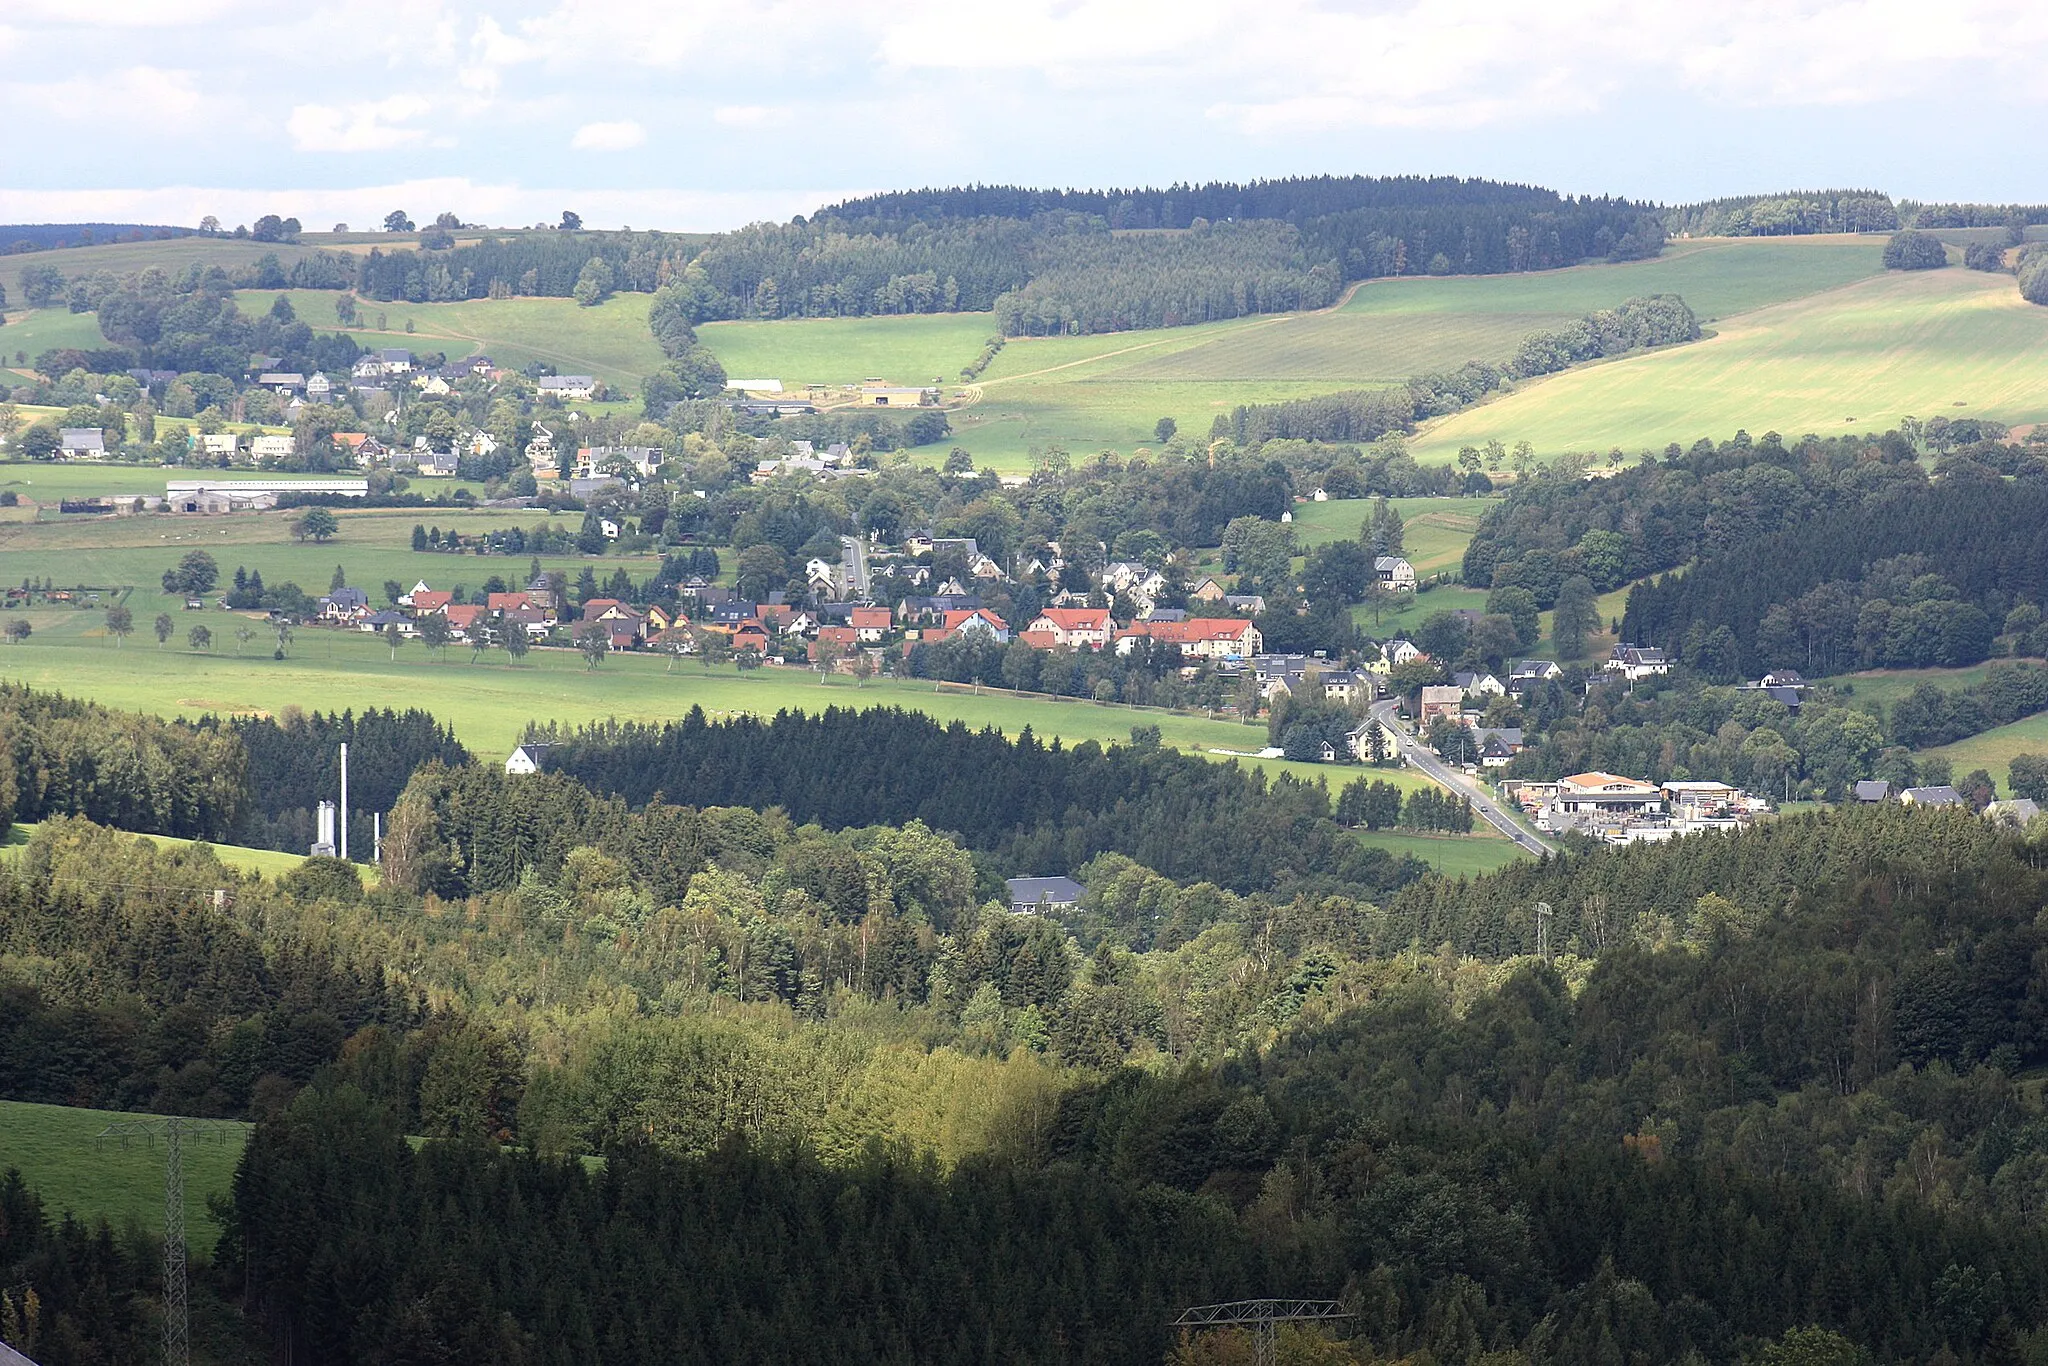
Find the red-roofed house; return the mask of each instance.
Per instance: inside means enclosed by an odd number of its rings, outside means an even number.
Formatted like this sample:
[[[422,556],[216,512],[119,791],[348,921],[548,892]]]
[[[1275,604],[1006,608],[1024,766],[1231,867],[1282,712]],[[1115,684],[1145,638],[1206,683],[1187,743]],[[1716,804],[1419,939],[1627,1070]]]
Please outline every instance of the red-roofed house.
[[[493,613],[508,612],[526,609],[535,605],[527,592],[503,592],[488,594],[486,606]]]
[[[1210,658],[1247,658],[1261,653],[1263,642],[1259,630],[1249,620],[1228,618],[1193,618],[1182,621],[1138,622],[1118,639],[1119,652],[1128,652],[1130,641],[1146,635],[1158,643],[1177,645],[1184,654]]]
[[[893,615],[890,609],[883,607],[855,607],[850,614],[850,623],[859,641],[866,643],[880,643],[893,628]]]
[[[750,620],[734,630],[731,637],[731,645],[735,652],[752,650],[765,655],[769,647],[769,637],[759,622]]]
[[[620,600],[605,598],[591,598],[581,604],[581,620],[592,621],[601,619],[607,611],[625,606]]]
[[[412,595],[411,607],[416,616],[424,616],[444,611],[453,601],[453,592],[433,590],[431,591],[415,591]]]
[[[456,633],[466,635],[473,630],[479,621],[486,616],[487,609],[483,605],[472,604],[448,605],[444,610],[444,614],[450,625]]]
[[[1109,644],[1117,628],[1107,609],[1075,608],[1051,608],[1041,612],[1026,628],[1025,640],[1036,648],[1049,648],[1055,644],[1079,648],[1103,648]]]
[[[1010,633],[1006,622],[998,615],[986,609],[969,610],[953,610],[944,612],[941,626],[926,632],[924,638],[928,641],[938,641],[962,634],[980,634],[999,643],[1010,641]]]

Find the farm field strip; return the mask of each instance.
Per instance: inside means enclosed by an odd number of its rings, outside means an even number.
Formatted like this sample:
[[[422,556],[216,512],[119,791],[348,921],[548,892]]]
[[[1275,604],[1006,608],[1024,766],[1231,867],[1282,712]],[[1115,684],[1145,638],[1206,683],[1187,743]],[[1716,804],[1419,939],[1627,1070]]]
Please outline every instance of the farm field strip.
[[[1418,461],[1449,461],[1462,445],[1528,440],[1541,452],[1661,449],[1667,442],[1775,430],[1786,436],[1882,431],[1908,416],[1976,416],[2017,424],[2048,417],[2048,310],[2020,300],[2010,278],[1952,269],[1868,279],[1814,296],[1744,314],[1702,342],[1567,371],[1427,425],[1412,444]]]

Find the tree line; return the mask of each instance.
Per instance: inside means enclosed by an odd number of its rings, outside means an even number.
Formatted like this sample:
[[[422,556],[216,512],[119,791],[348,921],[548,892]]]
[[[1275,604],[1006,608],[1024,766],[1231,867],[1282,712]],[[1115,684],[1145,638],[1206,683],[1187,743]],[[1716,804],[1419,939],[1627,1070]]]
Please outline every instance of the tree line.
[[[1345,281],[1391,275],[1491,273],[1553,268],[1597,257],[1628,259],[1655,255],[1664,241],[1661,220],[1647,207],[1611,197],[1572,197],[1534,186],[1452,177],[1319,176],[1148,189],[1046,190],[1009,186],[977,186],[884,193],[824,208],[813,219],[860,225],[941,224],[982,218],[1034,221],[1053,215],[1083,215],[1115,230],[1186,229],[1226,221],[1282,220],[1299,226],[1310,260],[1334,260]]]
[[[227,840],[238,826],[249,801],[246,761],[240,746],[230,739],[140,714],[119,712],[86,701],[0,682],[0,824],[41,821],[70,814],[125,829],[193,839]]]
[[[1824,190],[1727,197],[1673,207],[1665,212],[1664,222],[1671,235],[1729,237],[1797,235],[1832,233],[1895,232],[1902,226],[1900,209],[1885,192],[1870,190]]]
[[[1012,875],[1072,872],[1102,852],[1119,851],[1175,879],[1210,881],[1241,892],[1296,884],[1381,888],[1411,875],[1410,869],[1347,838],[1330,819],[1329,795],[1323,787],[1183,754],[1154,745],[1045,744],[1026,730],[1014,740],[896,709],[841,710],[710,721],[695,707],[682,721],[657,727],[608,723],[559,734],[547,755],[547,769],[575,781],[549,797],[567,811],[587,806],[593,819],[626,829],[628,808],[647,821],[690,824],[692,806],[774,807],[830,829],[916,821],[956,836]],[[559,835],[542,835],[513,813],[527,801],[515,781],[494,801],[458,800],[456,784],[488,779],[430,769],[399,807],[434,822],[421,847],[458,851],[457,885],[504,886],[532,859],[536,841],[577,842],[566,819]],[[675,848],[673,877],[693,872],[688,840],[675,833],[649,848]],[[392,842],[400,839],[401,818],[394,814]]]
[[[1929,485],[1908,479],[1892,495],[1838,508],[1825,520],[1749,538],[1677,575],[1665,575],[1632,588],[1623,622],[1623,637],[1689,654],[1718,647],[1741,673],[1805,657],[1810,644],[1834,658],[1892,666],[1963,665],[1983,660],[2009,610],[2048,601],[2048,555],[2033,532],[2048,514],[2048,480],[2033,478],[2009,484],[1986,472],[1984,477],[1949,477]]]
[[[1836,515],[1867,504],[1885,505],[1930,482],[1919,462],[1922,452],[1952,452],[1984,435],[1981,423],[1937,418],[1877,435],[1805,437],[1789,445],[1774,432],[1753,439],[1746,431],[1718,443],[1703,437],[1687,450],[1675,443],[1608,478],[1586,480],[1539,468],[1484,514],[1463,558],[1463,579],[1472,585],[1517,585],[1530,588],[1547,607],[1563,579],[1582,572],[1602,591],[1700,559],[1727,556],[1736,546],[1787,534],[1797,527],[1829,524]],[[2025,453],[1999,447],[2027,467],[2043,463]],[[1966,445],[1969,464],[1988,447]],[[1872,559],[1887,552],[1874,545]]]

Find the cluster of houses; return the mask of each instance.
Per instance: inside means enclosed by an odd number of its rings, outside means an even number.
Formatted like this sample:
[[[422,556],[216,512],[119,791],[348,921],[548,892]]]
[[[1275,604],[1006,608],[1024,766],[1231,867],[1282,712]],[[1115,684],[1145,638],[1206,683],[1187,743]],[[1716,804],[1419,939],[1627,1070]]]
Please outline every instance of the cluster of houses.
[[[1879,778],[1854,782],[1850,796],[1856,803],[1868,805],[1894,801],[1910,806],[1931,807],[1966,807],[1971,803],[1951,784],[1946,784],[1895,788],[1890,782]],[[2042,815],[2042,810],[2037,801],[2027,798],[1991,801],[1981,812],[1986,818],[2018,828],[2026,828]]]
[[[1742,828],[1770,810],[1768,801],[1732,785],[1715,781],[1673,780],[1658,784],[1594,770],[1551,781],[1509,780],[1501,784],[1502,795],[1529,814],[1537,828],[1552,833],[1576,832],[1617,844],[1664,841],[1688,833]]]
[[[861,652],[879,652],[891,644],[934,643],[958,637],[977,637],[1003,645],[1016,639],[1036,649],[1069,648],[1127,653],[1144,640],[1173,646],[1187,659],[1240,665],[1260,652],[1261,634],[1248,618],[1205,618],[1134,622],[1121,627],[1106,608],[1048,607],[1018,628],[967,591],[907,597],[894,607],[863,602],[822,602],[815,607],[785,602],[779,592],[767,602],[754,602],[696,578],[680,586],[681,607],[639,606],[607,598],[588,599],[575,614],[555,591],[554,581],[544,574],[519,592],[492,593],[481,603],[455,603],[452,593],[419,582],[392,606],[378,610],[360,588],[340,588],[318,601],[319,622],[374,633],[394,628],[402,637],[416,636],[431,616],[445,620],[452,640],[500,643],[508,632],[521,629],[532,641],[548,640],[559,627],[590,622],[604,627],[612,649],[667,648],[692,653],[708,635],[719,637],[733,651],[778,658],[803,654],[813,662],[832,661],[848,667]]]

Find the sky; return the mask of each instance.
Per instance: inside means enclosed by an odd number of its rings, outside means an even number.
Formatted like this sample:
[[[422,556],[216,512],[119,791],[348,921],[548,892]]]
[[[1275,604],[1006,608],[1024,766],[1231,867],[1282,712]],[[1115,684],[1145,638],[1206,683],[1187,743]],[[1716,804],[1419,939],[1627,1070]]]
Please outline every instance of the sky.
[[[210,213],[230,226],[272,211],[314,228],[375,226],[391,208],[508,228],[578,212],[589,226],[713,230],[793,215],[862,191],[970,182],[1115,187],[1322,173],[1474,175],[1667,202],[1795,188],[1870,187],[1918,200],[2048,201],[2048,174],[2026,148],[2048,110],[2048,5],[2036,0],[1000,0],[415,0],[397,6],[224,0],[0,0],[0,222],[131,221],[193,225]]]

